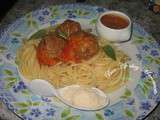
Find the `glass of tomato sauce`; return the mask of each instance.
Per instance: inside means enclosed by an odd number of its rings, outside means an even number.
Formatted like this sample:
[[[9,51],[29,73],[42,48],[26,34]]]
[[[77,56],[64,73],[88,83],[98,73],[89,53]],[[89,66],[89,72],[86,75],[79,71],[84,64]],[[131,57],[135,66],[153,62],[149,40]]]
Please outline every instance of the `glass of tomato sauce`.
[[[96,29],[99,36],[104,39],[107,40],[114,42],[122,42],[129,41],[131,39],[132,33],[132,23],[130,18],[125,14],[121,12],[117,11],[107,11],[103,13],[99,16],[96,26]]]

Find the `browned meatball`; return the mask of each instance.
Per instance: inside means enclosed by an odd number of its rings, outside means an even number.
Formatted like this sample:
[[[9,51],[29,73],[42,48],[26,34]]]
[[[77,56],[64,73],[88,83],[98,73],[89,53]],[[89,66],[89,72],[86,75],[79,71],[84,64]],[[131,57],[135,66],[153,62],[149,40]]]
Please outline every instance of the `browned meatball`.
[[[79,23],[75,21],[71,20],[66,20],[56,28],[56,32],[58,35],[62,35],[63,33],[63,36],[67,37],[65,38],[70,37],[68,36],[75,32],[77,32],[81,30],[81,27]]]
[[[62,38],[54,34],[50,34],[52,35],[49,35],[44,38],[45,44],[45,46],[50,56],[55,57],[59,54],[60,54],[64,47],[66,43],[66,41]]]
[[[98,42],[95,37],[95,36],[89,33],[82,31],[81,32],[77,32],[70,35],[69,40],[69,42],[73,48],[75,55],[76,60],[87,60],[92,57],[96,54],[97,54],[97,53],[99,49]]]
[[[37,57],[40,64],[49,65],[53,65],[57,63],[58,61],[59,63],[58,56],[62,51],[66,43],[65,40],[54,34],[50,34],[48,35],[41,40],[37,48]]]

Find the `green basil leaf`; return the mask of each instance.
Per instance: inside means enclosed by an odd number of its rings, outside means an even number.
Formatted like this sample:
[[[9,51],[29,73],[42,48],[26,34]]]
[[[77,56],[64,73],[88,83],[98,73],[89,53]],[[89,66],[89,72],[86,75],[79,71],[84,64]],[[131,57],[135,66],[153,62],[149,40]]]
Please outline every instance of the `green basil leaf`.
[[[107,45],[103,47],[103,49],[107,56],[111,58],[116,61],[116,54],[113,48],[111,47],[113,46]]]
[[[44,29],[38,31],[29,38],[31,39],[36,39],[44,37],[47,33],[48,32]]]

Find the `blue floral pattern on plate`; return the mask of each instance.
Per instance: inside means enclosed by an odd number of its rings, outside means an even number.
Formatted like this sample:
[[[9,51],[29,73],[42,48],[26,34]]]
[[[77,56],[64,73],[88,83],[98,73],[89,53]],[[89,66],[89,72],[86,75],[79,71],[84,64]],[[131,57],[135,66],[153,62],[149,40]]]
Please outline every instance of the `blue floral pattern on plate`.
[[[61,120],[59,119],[68,120],[90,120],[88,119],[97,120],[118,120],[130,120],[135,119],[139,120],[145,117],[157,104],[160,100],[160,89],[158,85],[160,84],[160,50],[159,45],[142,27],[135,23],[134,22],[133,29],[134,37],[132,42],[134,46],[138,49],[139,54],[136,54],[137,59],[142,63],[142,68],[141,77],[138,84],[134,91],[126,90],[120,101],[99,111],[83,111],[72,108],[62,103],[55,97],[51,98],[43,97],[35,95],[30,91],[22,80],[24,80],[19,76],[18,72],[15,59],[17,50],[20,46],[22,44],[22,40],[38,30],[42,26],[47,24],[47,26],[51,25],[52,26],[56,24],[60,19],[69,19],[67,18],[89,20],[89,25],[95,26],[98,17],[102,12],[107,11],[107,9],[95,6],[91,6],[80,4],[66,4],[64,5],[55,6],[51,6],[48,8],[43,8],[33,12],[28,13],[27,15],[19,19],[12,24],[5,30],[0,34],[0,96],[0,100],[2,100],[10,110],[25,120]],[[154,79],[157,86],[158,94],[153,94],[153,84],[151,80],[147,76],[144,69],[148,69],[152,71],[151,75]]]

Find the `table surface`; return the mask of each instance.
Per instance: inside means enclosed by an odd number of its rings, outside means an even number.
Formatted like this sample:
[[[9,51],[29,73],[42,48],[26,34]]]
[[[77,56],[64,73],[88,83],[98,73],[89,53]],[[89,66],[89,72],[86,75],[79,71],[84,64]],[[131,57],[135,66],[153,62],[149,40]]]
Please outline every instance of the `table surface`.
[[[139,24],[144,27],[144,29],[152,35],[157,41],[160,45],[160,15],[158,14],[154,14],[152,11],[148,10],[147,6],[141,1],[139,0],[115,0],[107,0],[109,1],[103,0],[87,0],[83,3],[86,4],[97,5],[99,6],[106,7],[113,10],[118,10],[124,12],[130,16],[133,22],[135,22]],[[39,8],[40,7],[47,7],[50,5],[54,5],[68,3],[76,3],[76,0],[66,0],[68,1],[62,0],[19,0],[7,14],[0,24],[0,30],[4,29],[9,24],[10,24],[18,18],[19,18],[29,12]],[[19,118],[12,113],[0,102],[0,120],[20,120]],[[154,111],[145,119],[148,120],[160,120],[160,116],[158,115],[160,112],[160,105],[158,105]]]

